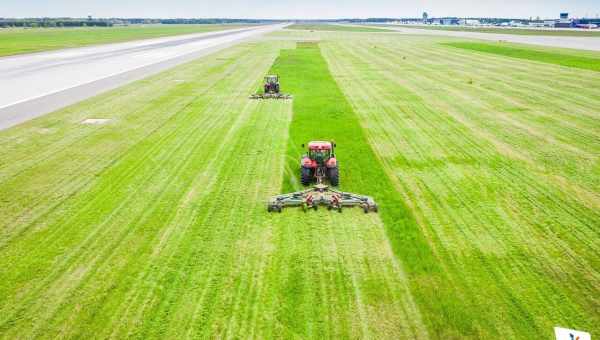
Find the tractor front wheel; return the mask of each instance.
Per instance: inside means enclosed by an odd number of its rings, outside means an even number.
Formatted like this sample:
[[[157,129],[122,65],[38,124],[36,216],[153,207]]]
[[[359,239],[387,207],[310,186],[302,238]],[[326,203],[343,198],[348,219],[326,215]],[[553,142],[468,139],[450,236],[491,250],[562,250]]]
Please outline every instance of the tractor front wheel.
[[[330,182],[332,186],[338,186],[339,184],[339,171],[337,167],[333,168],[330,168],[328,171],[328,175]]]
[[[311,183],[312,179],[312,171],[310,168],[302,167],[301,170],[301,181],[302,185],[307,186]]]

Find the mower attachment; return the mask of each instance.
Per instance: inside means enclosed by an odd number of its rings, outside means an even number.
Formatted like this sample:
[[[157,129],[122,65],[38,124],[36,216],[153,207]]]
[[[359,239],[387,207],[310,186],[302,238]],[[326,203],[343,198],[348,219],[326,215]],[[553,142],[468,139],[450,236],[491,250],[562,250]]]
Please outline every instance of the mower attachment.
[[[330,210],[335,210],[342,212],[342,207],[347,207],[360,206],[365,213],[378,211],[378,206],[371,197],[344,192],[339,191],[322,184],[316,184],[313,188],[302,191],[274,196],[269,202],[267,207],[269,212],[281,212],[283,208],[288,207],[302,206],[305,211],[310,208],[317,210],[319,205],[325,206]]]
[[[266,93],[262,94],[253,94],[249,96],[249,99],[292,99],[292,95],[287,94],[275,93]]]

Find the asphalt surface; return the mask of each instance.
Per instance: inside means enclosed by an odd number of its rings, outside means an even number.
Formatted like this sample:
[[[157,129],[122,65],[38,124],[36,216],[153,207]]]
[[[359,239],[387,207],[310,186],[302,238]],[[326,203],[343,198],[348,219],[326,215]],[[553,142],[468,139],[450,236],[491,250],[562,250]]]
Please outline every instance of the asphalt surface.
[[[30,54],[0,58],[0,130],[10,127],[123,85],[233,45],[247,39],[282,28],[284,25],[272,25],[222,31],[203,33],[96,46]]]
[[[539,45],[543,46],[587,50],[596,51],[600,51],[600,37],[582,37],[560,36],[517,35],[509,34],[454,31],[436,30],[399,27],[394,27],[386,26],[385,28],[408,34],[431,35],[439,35],[464,38],[471,38],[484,40],[499,41],[499,40],[516,43]]]

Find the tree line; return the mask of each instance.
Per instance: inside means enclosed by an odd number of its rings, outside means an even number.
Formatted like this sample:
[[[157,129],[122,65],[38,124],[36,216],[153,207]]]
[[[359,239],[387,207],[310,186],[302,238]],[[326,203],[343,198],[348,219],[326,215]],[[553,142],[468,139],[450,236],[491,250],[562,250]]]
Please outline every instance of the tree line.
[[[86,19],[60,18],[38,18],[10,19],[0,18],[0,27],[6,28],[9,27],[110,27],[116,25],[151,24],[236,24],[253,24],[275,22],[272,20],[246,19],[227,19],[223,18],[201,19],[155,19],[133,18],[121,18],[99,19],[92,19],[91,17]]]

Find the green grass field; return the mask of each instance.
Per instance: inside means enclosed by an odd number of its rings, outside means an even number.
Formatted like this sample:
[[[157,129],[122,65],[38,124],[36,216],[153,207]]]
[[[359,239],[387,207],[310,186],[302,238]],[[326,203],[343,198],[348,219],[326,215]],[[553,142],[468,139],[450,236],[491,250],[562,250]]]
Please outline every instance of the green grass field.
[[[586,30],[582,29],[578,30],[563,30],[541,29],[532,29],[491,27],[476,27],[454,26],[442,26],[420,25],[395,25],[392,27],[404,27],[421,29],[455,31],[474,32],[487,33],[502,34],[525,35],[561,36],[575,36],[600,37],[600,31],[596,30]]]
[[[553,327],[559,326],[599,333],[600,253],[600,77],[592,70],[444,45],[448,38],[368,33],[283,31],[259,41],[244,43],[48,115],[0,132],[0,338],[125,338],[474,338],[553,338]],[[374,196],[380,206],[379,214],[365,214],[359,209],[345,209],[343,213],[292,209],[276,215],[265,212],[269,196],[298,188],[299,145],[311,139],[336,139],[343,189]],[[246,97],[258,89],[263,75],[272,72],[281,75],[283,91],[295,95],[290,101],[251,101]],[[110,118],[105,125],[81,125],[88,118]]]
[[[348,26],[333,24],[292,24],[294,25],[287,26],[286,29],[295,30],[325,31],[331,31],[354,32],[391,32],[393,31],[384,28],[368,27]]]
[[[444,44],[448,46],[481,52],[523,59],[571,67],[596,71],[600,71],[600,56],[596,54],[595,57],[588,57],[577,52],[573,52],[566,50],[560,52],[550,51],[542,49],[533,49],[529,47],[515,46],[508,45],[504,43],[491,43],[469,42],[452,42]]]
[[[65,48],[80,47],[98,44],[123,42],[132,40],[154,38],[186,34],[206,32],[245,27],[238,25],[218,25],[139,25],[124,27],[116,27],[102,28],[98,27],[78,28],[49,28],[27,29],[10,29],[0,30],[0,57],[4,56]]]

